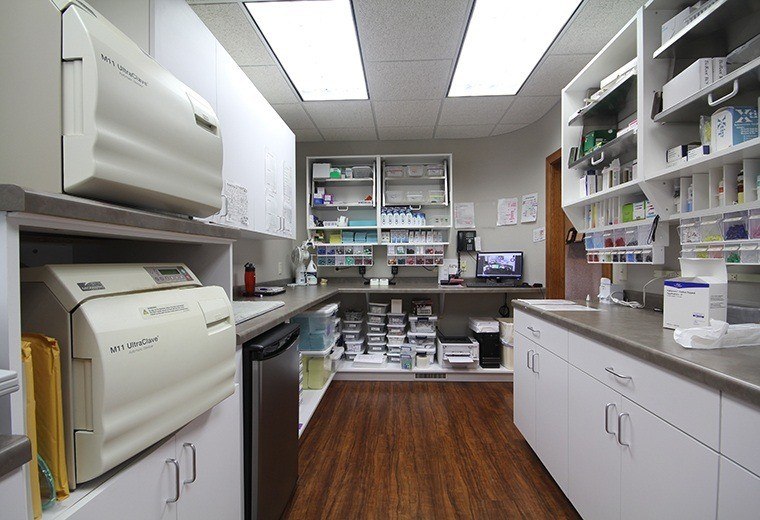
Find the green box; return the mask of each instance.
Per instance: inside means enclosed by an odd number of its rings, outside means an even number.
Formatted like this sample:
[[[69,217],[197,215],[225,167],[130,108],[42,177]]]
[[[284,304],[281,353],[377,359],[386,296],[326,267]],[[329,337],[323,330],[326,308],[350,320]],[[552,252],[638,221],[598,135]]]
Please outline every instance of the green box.
[[[634,205],[633,203],[627,203],[622,206],[622,213],[621,211],[622,222],[626,223],[633,221]]]
[[[331,179],[340,179],[341,177],[341,169],[339,168],[331,168],[330,171],[329,175]]]
[[[615,138],[617,134],[617,130],[613,128],[612,129],[600,130],[595,130],[591,131],[584,136],[582,148],[583,155],[585,155]]]

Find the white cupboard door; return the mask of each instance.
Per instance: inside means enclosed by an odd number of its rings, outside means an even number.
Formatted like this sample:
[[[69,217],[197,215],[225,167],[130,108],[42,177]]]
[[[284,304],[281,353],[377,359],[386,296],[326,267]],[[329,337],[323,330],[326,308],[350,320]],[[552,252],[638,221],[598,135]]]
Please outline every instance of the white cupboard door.
[[[621,515],[622,519],[662,518],[715,519],[717,512],[717,499],[719,454],[627,399],[623,398],[620,436],[622,443],[629,446],[622,446]]]
[[[235,393],[190,423],[177,433],[176,438],[177,457],[181,465],[182,483],[181,500],[177,503],[178,520],[239,519],[242,515],[242,486],[240,410],[240,392],[237,384]]]
[[[145,457],[119,472],[62,514],[60,519],[77,520],[177,520],[177,502],[166,502],[176,499],[178,468],[172,463],[167,461],[175,460],[175,439],[171,437]]]
[[[620,518],[620,481],[621,461],[620,446],[616,440],[617,418],[621,408],[621,395],[574,367],[569,367],[569,490],[568,495],[574,506],[585,520],[612,520]]]
[[[152,53],[157,62],[210,103],[216,110],[216,39],[195,13],[185,0],[152,0],[153,10],[152,31]]]
[[[532,364],[536,379],[536,452],[549,472],[563,491],[567,494],[568,469],[568,363],[543,347],[536,346],[536,354],[533,359]]]
[[[760,514],[760,478],[752,473],[734,463],[725,457],[721,457],[720,464],[719,496],[718,503],[718,520],[756,520]]]
[[[515,334],[514,381],[513,389],[514,399],[513,411],[514,415],[514,423],[534,450],[536,449],[535,439],[536,431],[536,402],[535,375],[530,366],[531,359],[536,350],[536,345],[529,340],[519,334]]]

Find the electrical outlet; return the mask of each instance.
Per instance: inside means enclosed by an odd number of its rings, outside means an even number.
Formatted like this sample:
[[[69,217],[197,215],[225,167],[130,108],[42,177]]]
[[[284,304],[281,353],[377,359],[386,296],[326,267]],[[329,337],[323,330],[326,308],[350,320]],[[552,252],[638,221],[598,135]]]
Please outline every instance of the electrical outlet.
[[[463,273],[467,271],[467,261],[465,260],[461,260],[460,263],[460,269]]]
[[[282,275],[283,273],[283,264],[282,262],[278,262],[277,267],[278,265],[278,275]]]
[[[727,276],[728,281],[739,281],[739,274],[734,272],[729,272]]]

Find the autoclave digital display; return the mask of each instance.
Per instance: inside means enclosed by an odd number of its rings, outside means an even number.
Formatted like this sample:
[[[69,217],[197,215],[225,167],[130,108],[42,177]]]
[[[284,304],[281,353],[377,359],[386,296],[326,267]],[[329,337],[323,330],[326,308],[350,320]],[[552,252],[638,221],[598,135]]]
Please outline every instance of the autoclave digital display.
[[[176,268],[159,268],[158,271],[161,275],[175,275],[180,274],[179,270]]]

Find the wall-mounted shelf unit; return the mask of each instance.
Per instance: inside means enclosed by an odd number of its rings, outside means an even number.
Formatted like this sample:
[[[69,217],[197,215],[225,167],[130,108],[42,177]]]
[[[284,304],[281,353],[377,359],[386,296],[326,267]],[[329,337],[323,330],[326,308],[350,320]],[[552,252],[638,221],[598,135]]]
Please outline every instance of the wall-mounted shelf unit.
[[[452,154],[423,154],[419,155],[400,155],[307,157],[307,192],[306,197],[307,233],[317,247],[394,245],[390,239],[391,233],[406,230],[411,237],[404,246],[435,248],[436,255],[409,255],[413,262],[407,258],[388,265],[440,265],[443,259],[443,250],[449,244],[452,221]],[[339,168],[342,178],[314,178],[314,164],[329,163],[332,168]],[[357,166],[372,165],[372,175],[365,178],[347,178],[345,169]],[[320,190],[332,195],[332,203],[325,204],[324,198],[315,202],[315,197]],[[317,264],[323,267],[339,265],[327,258],[340,255],[319,255],[325,258]],[[436,257],[431,264],[426,261],[427,256]],[[423,261],[417,264],[417,257]],[[364,263],[352,265],[373,265]]]

